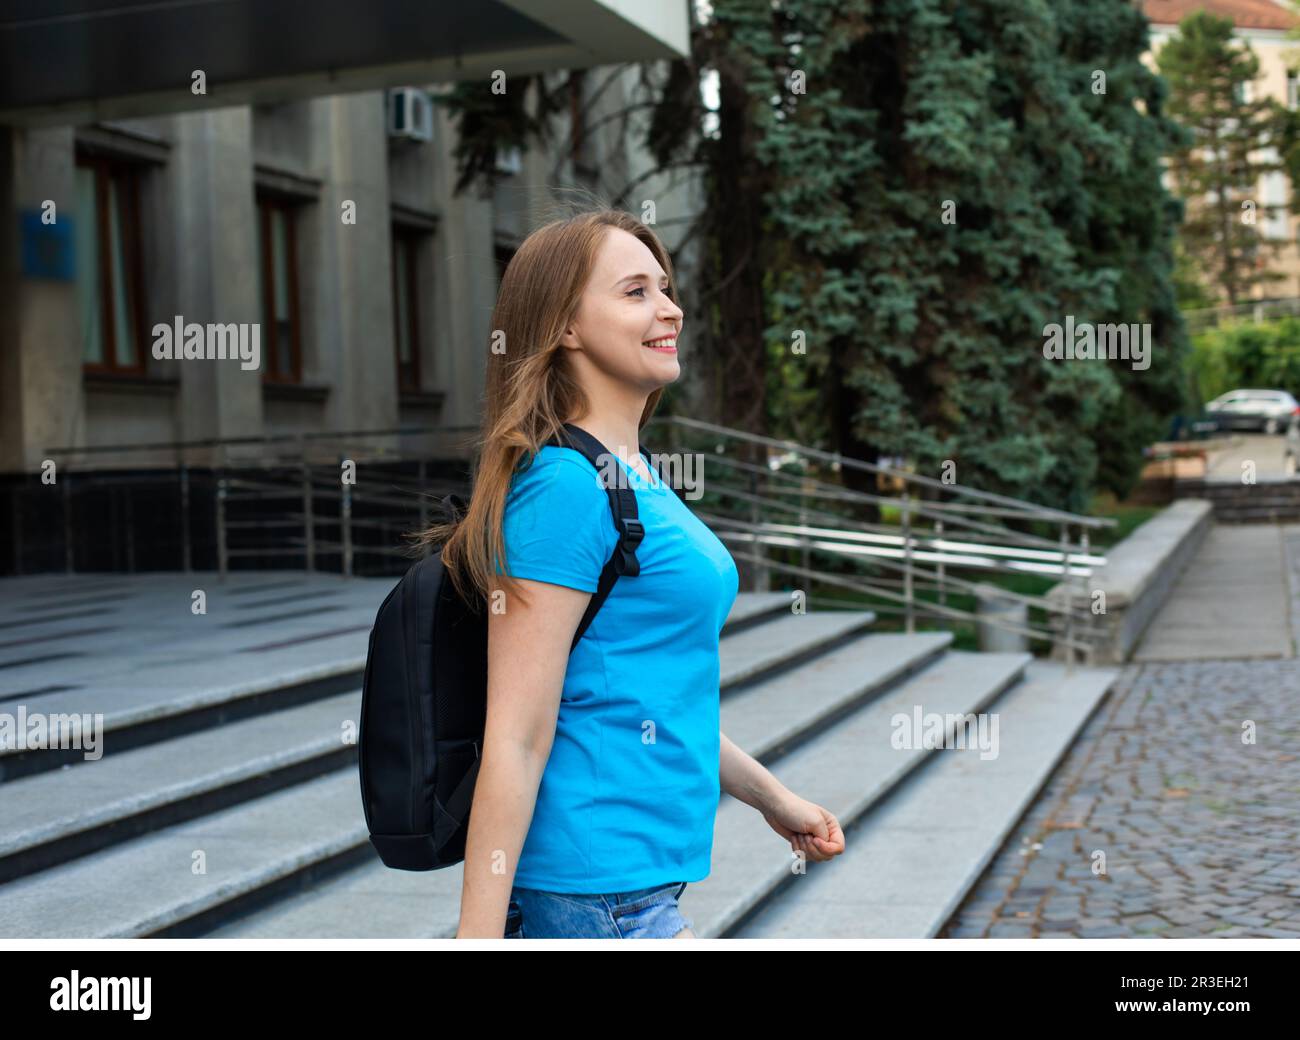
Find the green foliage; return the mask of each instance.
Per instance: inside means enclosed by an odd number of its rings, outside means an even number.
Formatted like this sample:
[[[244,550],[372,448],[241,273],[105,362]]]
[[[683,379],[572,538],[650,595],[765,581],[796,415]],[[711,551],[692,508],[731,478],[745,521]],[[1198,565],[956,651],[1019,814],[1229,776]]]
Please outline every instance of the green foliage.
[[[497,153],[516,147],[526,148],[535,143],[545,143],[552,139],[550,119],[565,107],[563,88],[548,91],[545,77],[538,75],[533,77],[517,77],[504,82],[504,92],[495,91],[493,80],[463,81],[455,84],[444,94],[434,96],[434,102],[448,112],[457,125],[457,140],[454,152],[458,173],[454,194],[459,195],[474,182],[488,188],[500,175],[496,169]],[[527,104],[531,88],[536,98],[534,106]]]
[[[1066,508],[1082,509],[1095,482],[1124,495],[1141,472],[1141,446],[1158,437],[1181,402],[1181,363],[1187,348],[1172,284],[1172,234],[1180,209],[1160,185],[1160,157],[1181,135],[1163,113],[1163,84],[1138,60],[1148,44],[1144,17],[1121,0],[973,0],[957,5],[938,0],[785,0],[780,25],[754,26],[748,54],[759,57],[756,158],[777,174],[768,205],[773,230],[785,243],[770,296],[769,395],[781,433],[806,436],[810,426],[834,443],[831,410],[812,403],[846,385],[854,398],[853,430],[881,453],[906,455],[920,473],[935,473],[946,458],[956,460],[958,481]],[[1154,342],[1150,369],[1135,372],[1127,362],[1048,361],[1042,356],[1044,326],[1070,315],[1083,322],[1151,322]],[[757,6],[749,0],[721,0],[714,9],[732,18]],[[793,95],[784,82],[793,67],[807,74],[807,94]],[[808,355],[792,354],[788,343],[796,329],[807,334]],[[1105,72],[1105,93],[1095,92],[1097,70]],[[942,220],[946,203],[955,209],[955,222]]]
[[[1196,310],[1213,308],[1218,300],[1206,290],[1206,280],[1203,270],[1180,239],[1175,244],[1173,280],[1177,305],[1180,311]]]
[[[1149,44],[1146,19],[1125,0],[715,0],[708,20],[693,29],[691,60],[672,65],[645,143],[659,163],[698,166],[708,204],[698,227],[701,313],[694,318],[697,352],[721,418],[871,459],[877,454],[905,456],[916,472],[933,474],[952,459],[961,483],[1081,511],[1097,486],[1124,496],[1139,476],[1143,446],[1163,434],[1168,417],[1180,410],[1187,340],[1176,305],[1172,235],[1183,210],[1161,185],[1162,157],[1187,139],[1165,113],[1165,84],[1139,60]],[[1072,316],[1079,322],[1150,323],[1153,343],[1149,368],[1135,371],[1128,361],[1060,361],[1043,358],[1045,327]],[[518,143],[535,131],[535,117],[478,87],[458,94],[461,169],[490,175],[498,142]],[[710,68],[719,82],[718,131],[706,134],[698,84]]]
[[[1194,336],[1191,367],[1205,401],[1232,390],[1242,388],[1281,389],[1300,396],[1300,318],[1288,317],[1279,320],[1261,323],[1240,322],[1209,329]]]
[[[1282,277],[1261,261],[1276,247],[1260,234],[1260,222],[1281,207],[1265,206],[1255,198],[1260,176],[1283,167],[1279,161],[1265,161],[1264,154],[1270,148],[1294,157],[1296,129],[1291,115],[1271,99],[1261,96],[1245,101],[1247,91],[1259,76],[1259,61],[1250,46],[1234,39],[1233,21],[1199,10],[1181,21],[1177,33],[1158,52],[1157,63],[1170,88],[1167,113],[1191,132],[1184,144],[1172,153],[1170,166],[1189,211],[1181,234],[1183,245],[1214,286],[1234,305],[1255,285]]]
[[[1090,545],[1093,550],[1102,551],[1119,544],[1131,535],[1136,528],[1163,511],[1163,507],[1154,505],[1125,505],[1117,504],[1111,499],[1106,502],[1106,496],[1099,496],[1089,511],[1090,515],[1101,517],[1110,517],[1118,520],[1114,528],[1100,528],[1091,534]]]

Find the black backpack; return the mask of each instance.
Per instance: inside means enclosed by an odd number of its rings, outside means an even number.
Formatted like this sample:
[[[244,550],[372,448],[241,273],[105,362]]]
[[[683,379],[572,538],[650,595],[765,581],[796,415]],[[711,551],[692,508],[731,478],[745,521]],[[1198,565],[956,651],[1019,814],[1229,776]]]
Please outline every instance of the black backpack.
[[[487,690],[487,613],[464,602],[442,565],[440,549],[409,568],[380,606],[369,639],[358,736],[358,761],[361,793],[370,840],[386,866],[406,870],[436,870],[462,861],[485,726]],[[626,486],[607,487],[614,526],[620,537],[576,630],[571,653],[619,577],[639,574],[636,550],[644,535],[633,490]],[[601,472],[600,456],[609,456],[602,443],[580,428],[568,423],[549,443],[576,448]],[[452,494],[442,501],[457,520],[465,511],[465,500]]]

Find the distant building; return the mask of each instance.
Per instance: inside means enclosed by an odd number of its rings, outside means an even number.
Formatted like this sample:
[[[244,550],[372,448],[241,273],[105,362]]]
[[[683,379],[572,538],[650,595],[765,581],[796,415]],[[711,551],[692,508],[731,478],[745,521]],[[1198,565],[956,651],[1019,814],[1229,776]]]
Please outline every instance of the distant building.
[[[639,6],[596,0],[572,3],[370,4],[329,8],[336,21],[288,29],[268,5],[234,0],[211,25],[195,23],[215,12],[182,4],[134,5],[106,16],[20,19],[0,36],[0,205],[6,212],[0,280],[0,536],[14,549],[0,560],[0,573],[60,565],[65,553],[53,546],[70,524],[79,547],[108,512],[64,502],[38,479],[50,459],[82,489],[95,474],[201,469],[258,457],[257,438],[475,426],[479,419],[491,313],[501,272],[527,231],[537,206],[592,190],[613,197],[650,164],[615,114],[636,98],[640,61],[664,66],[690,49],[687,2]],[[506,76],[507,89],[539,71],[568,97],[554,148],[501,155],[497,187],[454,196],[456,128],[432,97],[451,81]],[[201,330],[206,350],[229,349],[255,325],[261,361],[255,370],[234,360],[155,358],[156,327]],[[624,207],[637,213],[642,198],[654,198],[670,248],[684,228],[683,210],[698,203],[690,187],[651,178]],[[77,567],[113,566],[96,553],[77,548]],[[388,452],[423,451],[418,442],[391,437]],[[205,70],[207,94],[195,93],[192,69]],[[123,506],[138,528],[145,499]],[[156,445],[147,451],[102,451],[122,445]]]
[[[1287,35],[1300,21],[1289,9],[1271,0],[1142,0],[1141,7],[1151,23],[1149,65],[1155,69],[1154,55],[1177,30],[1178,22],[1198,10],[1233,20],[1237,38],[1250,46],[1260,61],[1260,75],[1253,88],[1262,96],[1269,97],[1294,110],[1300,102],[1300,41]],[[1262,176],[1258,190],[1259,204],[1281,206],[1270,218],[1261,212],[1259,216],[1261,236],[1279,246],[1266,257],[1267,266],[1285,277],[1253,287],[1254,298],[1300,297],[1300,217],[1288,212],[1293,186],[1285,173],[1277,172]]]

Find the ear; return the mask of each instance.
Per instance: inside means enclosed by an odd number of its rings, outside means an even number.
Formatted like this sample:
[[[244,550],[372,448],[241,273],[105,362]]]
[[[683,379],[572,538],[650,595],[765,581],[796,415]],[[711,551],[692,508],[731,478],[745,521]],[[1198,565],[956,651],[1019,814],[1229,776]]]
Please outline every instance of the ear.
[[[580,349],[581,345],[579,341],[574,327],[569,325],[559,339],[559,344],[567,349],[576,350]]]

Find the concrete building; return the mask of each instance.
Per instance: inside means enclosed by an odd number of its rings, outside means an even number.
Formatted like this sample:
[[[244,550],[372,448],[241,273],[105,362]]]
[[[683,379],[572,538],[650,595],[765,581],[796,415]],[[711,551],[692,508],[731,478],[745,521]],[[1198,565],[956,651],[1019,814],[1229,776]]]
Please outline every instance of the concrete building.
[[[1268,0],[1143,0],[1142,8],[1151,23],[1150,46],[1146,61],[1154,70],[1155,56],[1166,41],[1176,33],[1179,21],[1201,8],[1216,16],[1232,19],[1236,37],[1256,54],[1260,63],[1260,74],[1252,88],[1258,97],[1268,97],[1293,110],[1300,104],[1300,40],[1290,35],[1300,21],[1288,6]],[[1260,178],[1257,196],[1260,206],[1279,206],[1268,215],[1261,211],[1259,220],[1261,235],[1276,247],[1263,258],[1267,267],[1285,276],[1281,279],[1252,287],[1254,299],[1300,298],[1300,217],[1288,211],[1294,187],[1284,172],[1271,172]]]
[[[266,451],[258,438],[474,426],[478,421],[491,312],[501,270],[546,203],[591,191],[612,199],[647,166],[620,113],[637,95],[642,62],[654,73],[690,50],[687,1],[649,5],[600,0],[406,4],[396,0],[327,6],[318,25],[286,24],[282,3],[238,0],[214,21],[211,9],[169,2],[73,19],[32,17],[0,27],[0,61],[10,69],[0,88],[0,203],[6,215],[0,276],[0,469],[7,499],[0,516],[13,544],[27,545],[63,522],[34,491],[50,461],[71,474],[225,465]],[[435,100],[454,81],[499,78],[509,91],[537,72],[570,99],[556,146],[503,156],[495,189],[454,194],[456,126]],[[692,186],[649,181],[623,206],[633,211],[651,197],[671,247],[675,221],[697,203]],[[175,330],[209,357],[162,358]],[[428,448],[407,439],[372,437],[367,446],[399,454]],[[210,354],[234,349],[259,347],[257,367]],[[23,569],[23,550],[14,550],[0,572]]]

